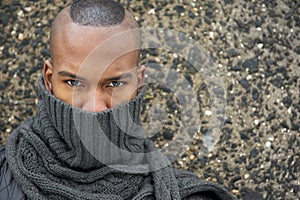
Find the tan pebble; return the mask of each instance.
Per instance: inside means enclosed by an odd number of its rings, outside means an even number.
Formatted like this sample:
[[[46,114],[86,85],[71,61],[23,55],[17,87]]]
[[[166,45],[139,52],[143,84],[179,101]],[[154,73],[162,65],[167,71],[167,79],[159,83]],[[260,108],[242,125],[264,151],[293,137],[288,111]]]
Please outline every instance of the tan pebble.
[[[188,150],[192,151],[193,152],[197,151],[197,149],[193,146],[191,146],[191,148],[190,146]]]
[[[251,80],[252,79],[252,75],[248,75],[246,78],[247,80]]]
[[[155,58],[155,61],[159,63],[160,61],[161,63],[161,59],[159,58]]]
[[[190,155],[189,159],[192,160],[196,159],[195,158],[195,155]]]
[[[31,7],[25,7],[24,10],[28,12],[30,12],[32,10]]]
[[[209,37],[212,39],[214,39],[214,34],[215,36],[214,32],[209,32]]]
[[[247,179],[251,176],[249,174],[245,174],[244,177],[244,179]]]
[[[20,17],[24,15],[23,11],[21,9],[18,13],[17,11],[17,15]]]
[[[233,188],[232,193],[235,195],[239,194],[239,190],[235,189],[234,190]]]
[[[21,33],[19,33],[18,38],[18,39],[22,41],[24,39],[24,35]]]
[[[212,111],[208,110],[206,110],[205,113],[206,116],[211,116],[212,115]]]
[[[212,178],[212,182],[217,182],[217,179],[216,178]]]

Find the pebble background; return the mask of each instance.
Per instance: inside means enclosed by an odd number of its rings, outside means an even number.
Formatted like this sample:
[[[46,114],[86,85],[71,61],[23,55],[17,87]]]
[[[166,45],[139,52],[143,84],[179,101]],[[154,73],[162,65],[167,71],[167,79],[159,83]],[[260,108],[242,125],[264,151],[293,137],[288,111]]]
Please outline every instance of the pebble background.
[[[136,17],[142,27],[161,27],[179,31],[199,43],[210,55],[222,76],[225,90],[222,94],[226,97],[225,118],[218,142],[209,153],[199,153],[204,143],[202,138],[208,133],[205,125],[212,115],[207,84],[185,60],[169,52],[148,49],[144,51],[142,63],[163,63],[185,75],[186,79],[194,83],[193,87],[197,92],[200,109],[200,130],[189,130],[195,134],[195,139],[184,154],[173,163],[175,167],[190,170],[206,180],[220,183],[240,199],[248,200],[253,199],[300,199],[300,193],[300,97],[299,93],[300,83],[300,14],[300,2],[296,0],[260,0],[256,1],[222,0],[195,0],[191,1],[171,0],[121,0],[124,4]],[[48,0],[30,1],[0,0],[0,7],[0,123],[0,144],[5,144],[9,133],[23,121],[36,113],[36,85],[45,59],[49,58],[48,42],[49,28],[54,16],[71,1],[52,1]],[[170,96],[166,88],[154,84],[145,97],[146,104],[144,112],[152,108],[160,110],[163,105],[167,118],[164,126],[153,138],[160,147],[164,146],[174,139],[179,126],[180,103]],[[148,121],[146,113],[144,123]]]

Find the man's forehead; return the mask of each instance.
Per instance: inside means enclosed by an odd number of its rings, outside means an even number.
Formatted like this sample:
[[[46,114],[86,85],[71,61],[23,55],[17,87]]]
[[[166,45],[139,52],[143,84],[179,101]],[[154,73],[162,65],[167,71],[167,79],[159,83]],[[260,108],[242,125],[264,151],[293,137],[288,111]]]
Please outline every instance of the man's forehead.
[[[67,77],[86,80],[87,81],[96,83],[100,81],[102,82],[106,80],[117,79],[116,77],[120,78],[124,78],[126,75],[135,73],[137,68],[136,69],[136,64],[132,58],[133,57],[132,53],[121,56],[110,64],[106,66],[99,62],[86,62],[89,60],[87,60],[79,66],[76,65],[76,63],[69,63],[68,65],[64,65],[60,67],[56,68],[58,75],[62,77]]]
[[[129,29],[126,27],[119,25],[114,26],[110,27],[102,27],[84,26],[71,22],[68,22],[61,28],[57,38],[60,40],[72,43],[73,45],[79,44],[80,41],[93,41],[93,43],[82,43],[85,45],[93,44],[95,46],[103,42],[110,44],[107,46],[114,47],[123,48],[129,45],[137,45],[138,49],[140,45],[140,37],[138,29]],[[60,45],[61,41],[55,41]]]

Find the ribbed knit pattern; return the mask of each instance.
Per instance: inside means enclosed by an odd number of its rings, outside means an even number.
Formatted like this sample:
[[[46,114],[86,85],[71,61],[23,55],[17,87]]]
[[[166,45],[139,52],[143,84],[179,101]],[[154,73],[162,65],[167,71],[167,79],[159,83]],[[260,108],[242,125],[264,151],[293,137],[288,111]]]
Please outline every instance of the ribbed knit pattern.
[[[168,160],[155,149],[154,145],[150,140],[143,138],[143,130],[139,122],[139,114],[144,93],[139,93],[134,99],[106,111],[97,113],[86,112],[62,102],[47,91],[43,84],[43,80],[39,79],[40,90],[39,94],[38,113],[36,117],[18,127],[9,138],[6,149],[7,159],[15,179],[29,199],[78,199],[82,200],[103,199],[113,200],[122,199],[149,199],[174,200],[183,198],[195,193],[208,190],[218,193],[221,198],[229,199],[233,198],[226,190],[216,185],[203,182],[195,176],[191,174],[172,169],[169,165]]]

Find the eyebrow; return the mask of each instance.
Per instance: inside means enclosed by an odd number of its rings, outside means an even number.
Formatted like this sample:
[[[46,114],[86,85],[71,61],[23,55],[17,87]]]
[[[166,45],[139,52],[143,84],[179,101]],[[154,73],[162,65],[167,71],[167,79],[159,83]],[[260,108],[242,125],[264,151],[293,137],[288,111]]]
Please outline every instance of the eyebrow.
[[[122,74],[118,76],[110,77],[105,79],[105,81],[114,81],[122,79],[131,78],[132,78],[132,74],[129,72]],[[65,76],[73,78],[73,79],[86,80],[85,78],[81,77],[66,71],[61,71],[57,73],[61,76]]]
[[[57,73],[61,76],[65,76],[70,77],[74,79],[86,80],[84,79],[86,78],[81,77],[66,71],[61,71]]]
[[[128,72],[127,73],[121,74],[121,75],[108,78],[105,79],[105,81],[114,81],[122,79],[131,78],[132,78],[132,74]]]

